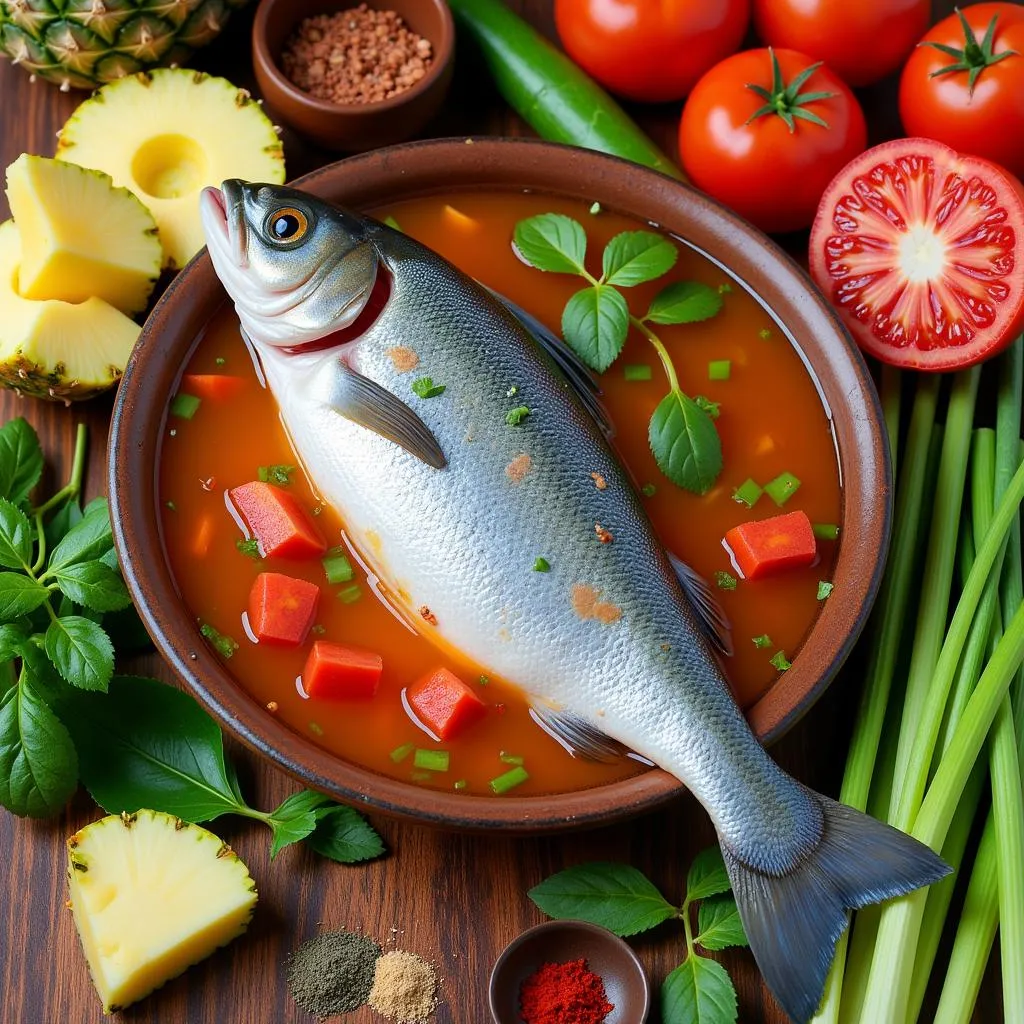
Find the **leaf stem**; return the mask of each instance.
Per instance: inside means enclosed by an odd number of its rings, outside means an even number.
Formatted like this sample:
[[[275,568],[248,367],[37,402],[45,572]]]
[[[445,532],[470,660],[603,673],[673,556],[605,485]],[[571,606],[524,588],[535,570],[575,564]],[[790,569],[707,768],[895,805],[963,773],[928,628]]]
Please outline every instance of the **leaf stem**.
[[[654,332],[640,319],[630,313],[630,324],[643,334],[656,350],[669,382],[670,390],[675,391],[680,390],[678,379],[673,362],[665,346]]]
[[[32,576],[36,576],[45,565],[47,550],[47,545],[42,513],[38,512],[34,515],[38,544],[38,553],[34,562],[29,571]]]
[[[34,516],[41,516],[62,504],[66,501],[77,497],[81,490],[87,447],[87,426],[83,423],[78,423],[71,474],[68,483],[43,504],[32,510]]]
[[[695,953],[695,949],[691,918],[691,909],[692,903],[688,894],[683,903],[680,916],[683,923],[685,939],[687,947],[687,958],[692,957]]]

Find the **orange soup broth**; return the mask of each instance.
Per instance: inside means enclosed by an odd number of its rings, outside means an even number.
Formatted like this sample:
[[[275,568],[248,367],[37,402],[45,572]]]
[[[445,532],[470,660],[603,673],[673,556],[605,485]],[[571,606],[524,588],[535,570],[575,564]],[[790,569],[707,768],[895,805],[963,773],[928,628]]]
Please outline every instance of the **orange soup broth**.
[[[534,724],[521,690],[475,666],[413,634],[376,598],[356,560],[350,556],[362,597],[348,604],[336,596],[347,586],[327,584],[320,560],[252,559],[235,546],[243,536],[227,505],[226,490],[256,478],[260,465],[295,465],[290,490],[312,511],[330,545],[340,544],[342,524],[334,510],[321,504],[282,428],[273,397],[260,386],[229,306],[215,317],[194,350],[185,373],[237,375],[242,385],[227,399],[204,400],[191,420],[169,416],[160,470],[165,543],[183,598],[196,617],[239,643],[228,664],[242,686],[288,725],[341,757],[387,775],[432,787],[487,794],[490,781],[512,767],[502,754],[522,757],[530,778],[514,791],[519,794],[566,791],[602,784],[645,770],[635,759],[607,766],[573,758]],[[673,280],[697,280],[723,290],[723,311],[704,323],[655,328],[672,355],[683,390],[719,402],[724,468],[714,488],[699,497],[670,484],[657,467],[647,442],[648,420],[668,388],[655,351],[640,333],[632,329],[624,352],[599,381],[616,431],[613,443],[638,485],[653,484],[657,492],[643,500],[665,547],[712,581],[718,571],[737,574],[721,541],[727,529],[740,523],[802,508],[814,523],[838,524],[840,493],[834,439],[815,386],[783,332],[754,298],[704,257],[680,243],[678,264],[664,279],[626,291],[631,311],[640,316],[656,292]],[[580,219],[588,233],[588,268],[599,276],[602,246],[616,233],[644,226],[604,211],[593,216],[586,205],[537,195],[481,192],[410,200],[377,211],[472,275],[510,298],[558,331],[565,302],[583,283],[574,276],[538,272],[519,261],[509,244],[516,221],[539,213],[562,212]],[[779,652],[792,660],[819,609],[818,580],[830,580],[836,544],[819,540],[817,564],[728,590],[713,587],[731,624],[735,653],[725,667],[740,705],[749,706],[779,675],[770,659]],[[489,704],[485,718],[444,747],[451,755],[448,773],[417,772],[411,754],[396,764],[389,755],[402,746],[438,747],[402,709],[402,689],[439,664],[448,665]],[[247,639],[242,620],[252,582],[263,571],[279,572],[316,582],[321,590],[314,631],[299,649],[258,645]],[[384,656],[384,675],[372,700],[345,702],[304,698],[298,681],[311,644],[317,637],[376,650]],[[733,498],[733,489],[749,478],[764,484],[786,470],[802,481],[783,511],[764,494],[751,510]],[[652,381],[625,381],[625,364],[650,364]],[[731,360],[729,380],[709,381],[708,362]],[[753,637],[770,636],[771,647],[755,647]]]

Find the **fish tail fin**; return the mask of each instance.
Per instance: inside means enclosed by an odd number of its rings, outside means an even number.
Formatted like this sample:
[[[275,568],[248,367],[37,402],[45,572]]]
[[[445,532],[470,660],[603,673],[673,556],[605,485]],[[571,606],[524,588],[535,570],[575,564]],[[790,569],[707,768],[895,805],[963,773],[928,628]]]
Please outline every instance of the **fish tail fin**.
[[[902,895],[939,880],[952,870],[933,850],[902,832],[871,817],[809,790],[823,811],[823,830],[818,845],[786,874],[772,876],[742,862],[723,842],[722,852],[750,947],[765,981],[783,1010],[798,1024],[808,1021],[817,1011],[838,940],[847,924],[847,911]]]

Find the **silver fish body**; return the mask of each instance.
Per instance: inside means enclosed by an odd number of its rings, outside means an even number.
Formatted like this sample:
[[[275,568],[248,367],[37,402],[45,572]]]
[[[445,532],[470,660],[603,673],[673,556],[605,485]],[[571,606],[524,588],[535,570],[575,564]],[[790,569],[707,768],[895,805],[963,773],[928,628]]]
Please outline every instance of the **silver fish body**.
[[[550,706],[564,709],[680,778],[707,809],[718,832],[751,943],[772,989],[796,1021],[813,1014],[846,908],[906,891],[944,875],[946,867],[926,848],[883,826],[812,793],[779,769],[756,740],[728,691],[718,660],[625,471],[592,415],[526,326],[487,291],[417,242],[372,221],[342,214],[289,190],[225,183],[223,194],[205,200],[209,250],[257,350],[292,442],[323,497],[339,511],[355,544],[412,613],[430,609],[417,625]],[[805,870],[812,859],[844,862],[863,853],[832,849],[852,828],[863,845],[874,836],[887,852],[898,846],[902,862],[884,856],[886,876],[844,882],[819,921],[804,927],[787,919],[808,912],[792,894],[813,884]],[[437,443],[445,464],[433,465],[349,415],[352,381],[359,379],[405,404]],[[274,248],[275,213],[299,205],[316,224],[306,247]],[[388,285],[387,301],[353,339],[332,346],[331,337],[343,338],[382,281]],[[437,397],[419,398],[410,383],[425,376],[445,388]],[[279,265],[294,260],[294,284],[288,313]],[[800,927],[812,928],[788,950],[769,948]],[[277,274],[268,288],[259,268],[266,261]],[[530,410],[516,426],[506,416],[518,406]],[[550,572],[532,571],[538,556],[549,562]],[[371,278],[333,269],[346,264]],[[248,266],[239,265],[243,234]],[[326,318],[310,309],[344,311]]]

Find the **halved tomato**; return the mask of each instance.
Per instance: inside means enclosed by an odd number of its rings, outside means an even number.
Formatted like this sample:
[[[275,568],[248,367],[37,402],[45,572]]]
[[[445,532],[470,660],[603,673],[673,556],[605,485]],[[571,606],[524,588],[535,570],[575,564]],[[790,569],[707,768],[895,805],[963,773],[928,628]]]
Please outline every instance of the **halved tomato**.
[[[862,350],[898,367],[937,371],[956,370],[989,358],[1008,345],[1024,326],[1024,193],[1018,180],[989,161],[963,155],[930,139],[910,138],[884,143],[854,158],[833,180],[823,195],[811,232],[809,260],[812,277],[829,298]]]

